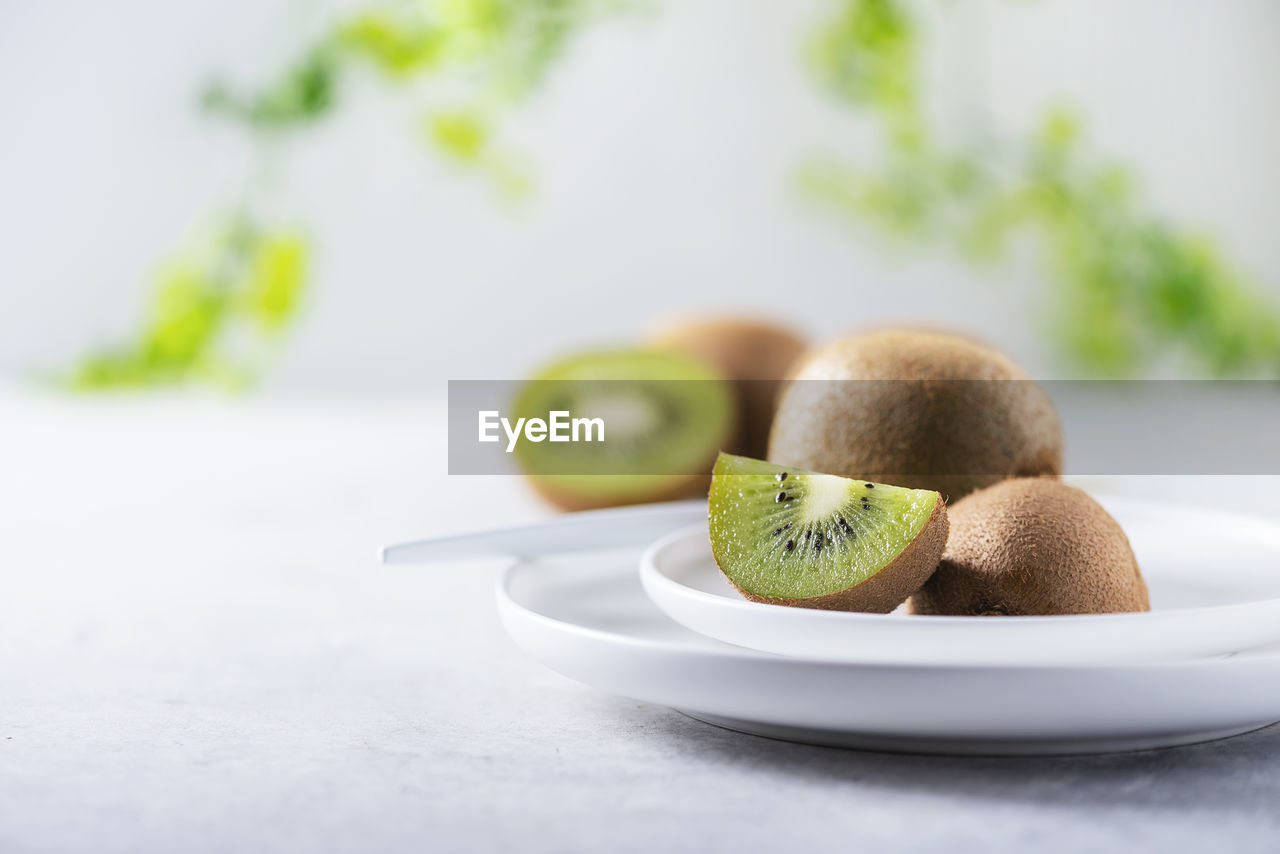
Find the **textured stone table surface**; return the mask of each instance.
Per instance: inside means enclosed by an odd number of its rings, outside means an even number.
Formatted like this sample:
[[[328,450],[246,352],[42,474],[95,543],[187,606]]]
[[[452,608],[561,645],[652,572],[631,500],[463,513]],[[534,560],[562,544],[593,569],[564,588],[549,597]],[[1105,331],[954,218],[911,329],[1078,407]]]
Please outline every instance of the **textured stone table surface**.
[[[1102,757],[1005,759],[899,756],[800,746],[721,731],[657,707],[596,692],[527,661],[499,629],[491,602],[498,562],[444,567],[379,567],[374,552],[384,542],[538,518],[548,513],[513,479],[446,476],[442,407],[372,404],[229,403],[203,400],[70,402],[7,395],[0,408],[0,852],[652,851],[967,851],[1280,851],[1280,727],[1200,747]],[[1278,492],[1266,478],[1235,478],[1226,494],[1257,511],[1280,514]],[[1190,486],[1159,477],[1130,485],[1136,491],[1177,492]]]

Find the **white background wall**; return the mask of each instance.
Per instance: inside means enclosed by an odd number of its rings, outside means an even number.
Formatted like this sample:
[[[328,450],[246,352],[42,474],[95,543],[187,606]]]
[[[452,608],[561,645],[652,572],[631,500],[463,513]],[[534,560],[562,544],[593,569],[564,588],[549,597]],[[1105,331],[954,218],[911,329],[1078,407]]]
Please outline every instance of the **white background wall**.
[[[729,309],[776,315],[822,336],[867,323],[902,319],[967,326],[1010,350],[1042,376],[1059,370],[1031,317],[1044,298],[1033,268],[979,276],[959,269],[946,257],[895,257],[795,193],[792,172],[806,151],[854,145],[858,125],[817,96],[798,62],[806,30],[828,4],[771,0],[665,0],[653,14],[601,24],[575,45],[547,88],[515,117],[509,139],[537,164],[539,192],[523,205],[504,204],[481,179],[454,172],[416,141],[409,106],[375,88],[349,100],[334,119],[300,141],[274,197],[280,212],[310,226],[318,251],[312,299],[269,385],[280,391],[416,394],[449,378],[518,377],[538,358],[573,345],[631,337],[647,319],[682,308]],[[0,7],[0,377],[11,379],[65,364],[88,345],[129,335],[145,303],[149,271],[214,209],[235,200],[248,172],[245,135],[200,116],[193,103],[201,84],[217,71],[249,83],[288,62],[323,18],[313,2],[216,0],[45,3],[9,0]],[[1217,235],[1243,267],[1280,297],[1280,5],[1270,1],[1046,0],[1027,4],[989,0],[937,17],[950,59],[936,70],[962,98],[962,120],[986,113],[1003,126],[1020,127],[1055,95],[1082,103],[1104,149],[1141,164],[1150,196],[1175,216]]]

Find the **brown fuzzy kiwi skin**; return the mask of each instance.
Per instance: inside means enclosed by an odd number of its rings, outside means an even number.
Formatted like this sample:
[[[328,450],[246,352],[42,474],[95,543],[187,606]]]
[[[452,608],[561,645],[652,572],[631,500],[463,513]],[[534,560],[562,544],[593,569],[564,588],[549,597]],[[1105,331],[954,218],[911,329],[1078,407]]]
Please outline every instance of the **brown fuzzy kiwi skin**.
[[[1001,353],[963,337],[924,330],[885,330],[844,338],[810,356],[797,370],[778,404],[766,457],[774,463],[852,477],[938,491],[951,501],[1006,478],[1061,474],[1063,446],[1060,422],[1046,393]]]
[[[730,582],[746,599],[756,602],[806,608],[874,613],[890,613],[925,584],[936,569],[948,538],[948,515],[945,503],[939,498],[930,517],[915,538],[902,553],[873,576],[852,587],[829,594],[805,598],[787,599],[762,596],[750,592]]]
[[[908,602],[909,613],[929,615],[1054,615],[1150,611],[1148,591],[1126,535],[1115,520],[1086,493],[1051,479],[1019,479],[1002,482],[969,496],[951,506],[951,534],[937,571]]]
[[[687,318],[667,322],[655,328],[649,337],[651,346],[674,350],[705,360],[733,381],[740,412],[740,432],[727,451],[757,458],[764,458],[775,409],[785,381],[808,348],[807,342],[793,331],[763,320],[723,318]]]

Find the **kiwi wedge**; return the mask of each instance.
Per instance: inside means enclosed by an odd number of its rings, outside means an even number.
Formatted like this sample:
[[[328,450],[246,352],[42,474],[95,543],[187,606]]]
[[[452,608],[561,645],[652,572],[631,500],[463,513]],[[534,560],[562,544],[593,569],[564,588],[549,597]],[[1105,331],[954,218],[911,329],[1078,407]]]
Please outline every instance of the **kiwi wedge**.
[[[729,581],[749,600],[810,608],[889,613],[923,585],[936,568],[946,543],[948,527],[945,504],[938,492],[903,488],[813,472],[722,453],[716,461],[709,497],[709,534],[716,562]]]
[[[521,388],[512,407],[515,417],[548,419],[552,411],[568,412],[572,418],[599,418],[604,424],[602,441],[519,442],[513,453],[537,492],[561,508],[576,510],[678,498],[706,493],[710,463],[735,433],[735,403],[730,383],[710,364],[685,354],[658,350],[628,349],[591,351],[570,356],[548,367]]]

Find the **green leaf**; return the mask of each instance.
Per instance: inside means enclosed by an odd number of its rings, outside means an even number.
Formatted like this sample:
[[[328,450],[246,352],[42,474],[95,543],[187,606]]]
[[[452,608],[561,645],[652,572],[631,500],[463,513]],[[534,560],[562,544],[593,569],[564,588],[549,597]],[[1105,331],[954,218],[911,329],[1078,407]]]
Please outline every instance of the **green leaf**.
[[[245,307],[263,329],[273,333],[281,332],[298,313],[306,280],[307,254],[306,242],[298,235],[287,233],[263,234],[252,254],[244,290]]]
[[[305,289],[307,253],[304,241],[294,232],[266,230],[241,217],[233,217],[176,255],[159,272],[144,326],[133,341],[115,344],[89,353],[63,379],[68,386],[86,392],[174,385],[200,380],[232,388],[244,387],[256,375],[258,366],[252,353],[246,356],[242,351],[245,340],[266,344],[265,336],[274,337],[295,318]]]
[[[490,135],[490,128],[484,119],[474,112],[458,111],[433,113],[427,117],[426,125],[430,139],[440,150],[456,160],[467,162],[477,162],[486,149]]]

